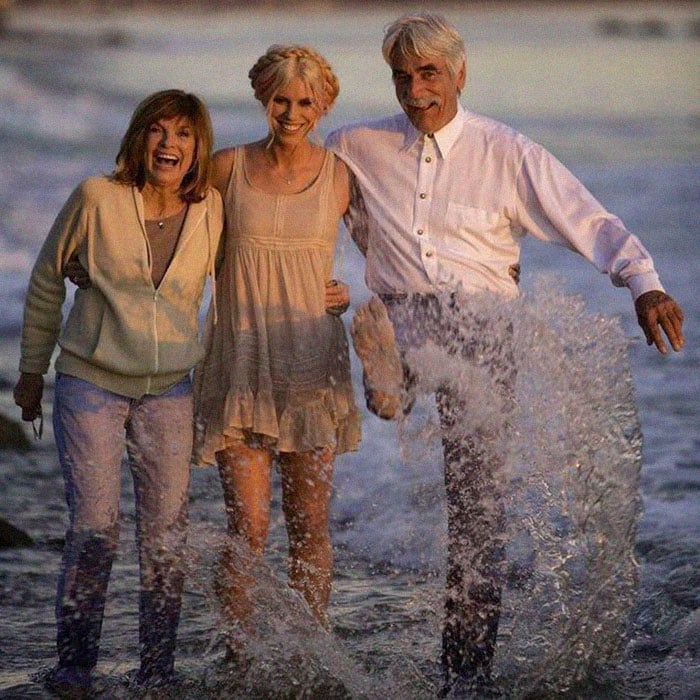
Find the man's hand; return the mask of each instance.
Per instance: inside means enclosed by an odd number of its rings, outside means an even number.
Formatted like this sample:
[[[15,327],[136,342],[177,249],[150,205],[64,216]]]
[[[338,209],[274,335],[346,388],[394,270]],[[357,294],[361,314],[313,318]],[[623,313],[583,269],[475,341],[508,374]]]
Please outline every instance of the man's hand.
[[[76,256],[71,258],[64,266],[62,271],[64,276],[68,278],[71,282],[81,289],[86,289],[91,287],[91,281],[87,270],[85,269]]]
[[[337,280],[331,280],[326,283],[325,292],[325,308],[327,313],[338,316],[345,312],[348,308],[350,303],[349,286],[342,282]]]
[[[43,394],[44,380],[41,374],[22,372],[18,381],[14,388],[13,395],[15,404],[21,407],[22,411],[22,420],[27,421],[33,421],[41,416],[41,402]]]
[[[648,346],[654,344],[662,354],[666,354],[668,350],[659,327],[664,331],[675,351],[679,351],[684,346],[684,338],[682,330],[682,326],[684,315],[680,307],[673,298],[664,292],[657,290],[641,294],[634,303],[638,321],[645,334]]]

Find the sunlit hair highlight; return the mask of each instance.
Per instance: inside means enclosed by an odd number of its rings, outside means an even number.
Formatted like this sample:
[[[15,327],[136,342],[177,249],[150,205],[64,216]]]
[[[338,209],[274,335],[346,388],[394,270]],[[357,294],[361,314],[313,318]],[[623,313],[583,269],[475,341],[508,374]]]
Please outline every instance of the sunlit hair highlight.
[[[339,93],[339,82],[328,61],[311,47],[300,45],[272,45],[257,61],[248,74],[255,96],[265,107],[269,126],[273,130],[271,115],[274,97],[296,77],[300,77],[312,94],[318,115],[317,120],[331,109]]]
[[[210,187],[211,167],[211,156],[213,145],[213,131],[209,113],[205,105],[196,95],[176,89],[169,89],[154,93],[146,98],[136,107],[121,143],[112,177],[115,181],[136,186],[140,189],[145,185],[146,179],[145,157],[146,153],[146,140],[149,128],[158,121],[181,117],[188,119],[193,129],[195,138],[195,153],[192,165],[184,177],[180,189],[181,198],[189,202],[197,202],[205,198]]]
[[[463,40],[455,27],[440,14],[426,12],[402,16],[386,28],[382,48],[383,59],[391,66],[397,57],[410,58],[415,57],[426,59],[441,55],[446,61],[449,70],[453,78],[457,76],[463,65],[466,65],[466,54]]]

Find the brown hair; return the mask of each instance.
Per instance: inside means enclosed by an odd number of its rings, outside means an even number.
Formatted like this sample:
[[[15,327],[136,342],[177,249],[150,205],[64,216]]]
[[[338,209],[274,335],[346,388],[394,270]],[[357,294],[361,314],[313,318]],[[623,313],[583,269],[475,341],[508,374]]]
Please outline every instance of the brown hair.
[[[265,106],[269,122],[269,116],[275,95],[289,84],[293,78],[300,77],[313,95],[319,117],[331,109],[339,93],[339,82],[330,65],[325,58],[312,48],[300,45],[271,45],[263,56],[259,58],[248,74],[256,98]]]
[[[151,125],[160,120],[184,117],[190,121],[194,131],[196,144],[193,164],[183,178],[180,188],[182,199],[189,202],[201,201],[206,196],[210,186],[211,164],[211,156],[213,145],[213,131],[209,114],[205,105],[196,95],[175,89],[170,89],[157,92],[144,99],[135,109],[116,158],[116,167],[111,176],[117,182],[135,185],[141,189],[146,182],[145,161],[146,136]]]

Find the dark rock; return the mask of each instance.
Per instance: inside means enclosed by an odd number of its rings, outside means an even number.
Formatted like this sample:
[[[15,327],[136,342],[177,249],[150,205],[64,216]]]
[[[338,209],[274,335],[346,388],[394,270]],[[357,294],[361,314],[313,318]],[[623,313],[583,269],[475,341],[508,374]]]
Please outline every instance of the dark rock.
[[[33,540],[28,534],[17,528],[4,519],[0,517],[0,548],[29,547],[33,545]]]
[[[20,451],[27,451],[31,448],[31,444],[25,433],[23,428],[19,422],[9,419],[0,413],[0,449],[12,449]]]

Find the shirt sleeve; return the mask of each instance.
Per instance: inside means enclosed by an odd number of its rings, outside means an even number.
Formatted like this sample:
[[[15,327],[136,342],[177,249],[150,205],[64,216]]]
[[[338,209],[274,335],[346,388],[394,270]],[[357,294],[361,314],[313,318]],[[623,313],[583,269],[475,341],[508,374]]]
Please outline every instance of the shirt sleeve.
[[[85,236],[86,209],[82,187],[78,187],[71,195],[56,219],[41,249],[31,274],[25,302],[21,342],[20,372],[46,374],[60,332],[62,320],[62,307],[66,294],[63,272],[64,263],[75,253]]]
[[[348,209],[344,215],[343,220],[353,240],[364,257],[367,253],[369,234],[369,218],[362,195],[359,183],[350,169],[350,200]]]
[[[586,188],[553,156],[538,144],[531,143],[524,150],[516,187],[516,214],[521,226],[536,238],[563,245],[579,253],[593,264],[599,271],[608,275],[615,286],[627,286],[635,299],[647,291],[663,289],[649,253],[638,238],[628,231],[620,219],[605,210]]]

